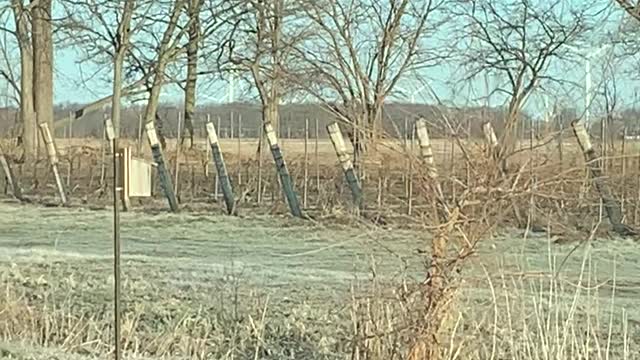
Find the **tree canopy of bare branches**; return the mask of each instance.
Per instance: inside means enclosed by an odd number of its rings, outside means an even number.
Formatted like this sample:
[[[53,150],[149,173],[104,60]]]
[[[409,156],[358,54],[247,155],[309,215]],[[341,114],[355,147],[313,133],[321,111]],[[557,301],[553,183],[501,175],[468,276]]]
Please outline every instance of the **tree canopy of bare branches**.
[[[303,2],[302,7],[313,28],[313,35],[296,47],[296,55],[301,63],[300,75],[293,78],[297,85],[325,104],[339,119],[356,127],[359,134],[358,149],[363,152],[368,141],[379,134],[384,104],[400,80],[411,72],[433,65],[443,55],[428,47],[430,36],[439,25],[445,25],[445,16],[439,12],[442,2],[435,0],[420,1],[398,0],[340,0],[334,1]]]
[[[516,138],[516,130],[522,109],[528,98],[537,87],[544,87],[545,83],[555,80],[546,73],[552,61],[559,58],[569,50],[564,47],[579,40],[585,29],[585,9],[573,11],[566,7],[563,1],[521,0],[491,1],[489,0],[459,1],[456,12],[462,20],[461,35],[466,39],[466,43],[461,50],[460,55],[468,71],[466,78],[471,79],[480,74],[496,75],[506,80],[506,85],[495,89],[507,98],[509,115],[505,121],[501,142],[502,146],[500,158],[507,158],[513,149]]]
[[[617,3],[631,16],[637,20],[640,21],[640,2],[636,2],[635,5],[632,0],[616,0]]]

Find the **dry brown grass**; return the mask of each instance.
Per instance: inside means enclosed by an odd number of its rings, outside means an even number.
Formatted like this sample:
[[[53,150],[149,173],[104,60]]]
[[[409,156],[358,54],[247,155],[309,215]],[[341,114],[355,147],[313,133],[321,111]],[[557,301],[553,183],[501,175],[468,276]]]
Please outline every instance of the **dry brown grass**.
[[[231,274],[212,284],[215,292],[201,293],[194,289],[187,293],[165,284],[161,292],[149,291],[159,285],[149,281],[139,290],[126,285],[124,293],[145,294],[124,299],[129,305],[123,318],[123,337],[126,358],[143,359],[313,359],[390,360],[406,358],[408,348],[422,325],[418,315],[422,306],[415,290],[418,284],[406,279],[394,285],[375,276],[369,280],[354,282],[350,299],[336,309],[333,304],[314,305],[271,298],[259,290],[245,287],[241,278]],[[468,284],[457,288],[450,311],[440,333],[440,359],[546,359],[569,360],[604,359],[634,360],[640,345],[631,319],[638,311],[617,306],[617,273],[594,275],[590,250],[587,246],[582,253],[582,265],[576,277],[564,277],[557,266],[559,261],[551,253],[548,273],[517,273],[505,268],[487,270],[471,285],[473,277],[468,277]],[[22,354],[32,354],[46,348],[51,355],[57,349],[81,359],[112,356],[112,313],[108,303],[109,295],[102,293],[105,284],[96,283],[95,275],[84,275],[83,281],[60,277],[56,268],[37,268],[14,265],[12,269],[2,273],[3,290],[0,295],[0,337],[4,343],[21,344]],[[602,275],[611,277],[606,288],[600,283]]]
[[[292,313],[283,314],[273,300],[250,291],[239,297],[238,284],[222,284],[217,293],[234,301],[206,308],[163,294],[133,309],[125,318],[125,351],[133,356],[199,358],[255,358],[278,359],[291,357],[292,347],[309,358],[390,360],[406,358],[409,347],[425,330],[424,297],[419,295],[419,284],[378,282],[376,278],[364,288],[354,288],[348,316],[338,316],[326,309],[309,309],[303,303],[287,309]],[[558,276],[555,259],[543,276],[530,277],[511,274],[504,269],[486,271],[485,292],[480,299],[465,295],[465,276],[456,276],[440,305],[447,309],[438,328],[437,357],[444,359],[632,359],[638,347],[627,314],[614,307],[616,296],[615,283],[605,303],[585,265],[571,287]],[[477,231],[477,240],[497,228],[512,225],[528,229],[550,229],[550,235],[576,239],[592,230],[587,219],[597,219],[603,214],[599,199],[586,174],[581,156],[574,145],[565,146],[562,162],[552,144],[540,147],[533,153],[524,149],[512,158],[509,175],[499,176],[479,143],[464,145],[473,161],[461,161],[462,154],[452,149],[448,139],[434,142],[446,198],[452,201],[463,192],[472,193],[459,226]],[[34,346],[57,346],[72,352],[99,355],[109,354],[111,316],[107,308],[88,307],[58,296],[66,287],[47,288],[48,279],[24,277],[19,270],[5,279],[7,286],[0,302],[0,333],[6,342],[24,341]],[[368,215],[397,220],[392,225],[405,226],[408,222],[433,231],[435,212],[424,169],[420,168],[415,149],[410,153],[395,141],[382,144],[375,159],[366,162],[367,176],[363,182]],[[345,214],[351,207],[330,143],[320,143],[317,160],[312,143],[309,147],[310,163],[304,162],[304,143],[286,139],[283,145],[299,194],[307,182],[310,201],[306,209],[324,215]],[[223,140],[222,145],[241,205],[253,214],[263,209],[275,213],[286,212],[269,159],[265,153],[262,204],[257,204],[256,140]],[[100,146],[60,142],[66,166],[73,166],[69,178],[73,196],[95,204],[108,199]],[[632,146],[625,149],[630,153],[622,157],[612,153],[607,162],[610,183],[623,202],[627,223],[640,223],[640,194],[639,190],[640,159]],[[183,204],[210,201],[214,174],[201,142],[195,149],[182,151],[179,187]],[[52,193],[45,165],[20,167],[18,174],[32,197]],[[472,256],[475,245],[462,236],[450,239],[455,250],[469,250],[462,260]],[[175,163],[175,145],[170,142],[165,154],[171,163]],[[597,227],[590,235],[607,235],[605,225]],[[465,270],[465,263],[451,265],[451,273]],[[515,209],[523,215],[524,223],[515,218]],[[407,196],[411,195],[412,211],[409,216]],[[302,179],[305,167],[311,177]],[[590,261],[586,250],[583,265]],[[205,175],[207,165],[212,171]]]
[[[566,233],[567,229],[576,228],[576,219],[597,214],[599,201],[586,176],[583,159],[572,139],[564,139],[562,163],[555,142],[542,139],[532,153],[526,140],[520,144],[521,149],[511,160],[513,177],[503,186],[520,188],[517,194],[511,191],[523,214],[532,214],[532,225],[540,226],[541,217],[553,212],[558,220],[553,231]],[[424,189],[424,171],[417,156],[418,145],[411,151],[398,141],[385,141],[379,147],[375,157],[365,160],[366,178],[362,181],[367,211],[373,218],[400,219],[400,223],[420,224],[433,210],[429,202],[428,189]],[[308,163],[304,155],[304,141],[297,139],[282,139],[284,152],[300,198],[304,199],[307,211],[321,217],[348,211],[353,206],[329,140],[321,139],[317,158],[313,141],[309,144]],[[257,139],[221,139],[222,146],[240,209],[252,212],[280,213],[286,211],[270,156],[266,151],[263,155],[261,181],[262,187],[258,189],[260,169],[256,154]],[[108,187],[111,161],[101,150],[99,142],[94,139],[59,139],[58,147],[61,151],[62,169],[73,203],[83,202],[103,207],[110,202]],[[182,148],[178,185],[180,201],[185,208],[198,208],[212,201],[215,190],[215,168],[207,155],[204,141],[199,141],[193,149]],[[623,158],[620,143],[616,143],[615,152],[609,150],[608,173],[613,190],[623,200],[626,219],[630,224],[640,224],[640,196],[637,179],[640,175],[640,155],[637,142],[627,142]],[[470,185],[482,185],[490,163],[474,160],[474,168],[467,165],[459,147],[448,139],[434,139],[433,144],[437,166],[444,180],[443,189],[449,199],[459,195]],[[15,171],[24,188],[27,197],[55,201],[53,181],[45,159],[41,158],[37,165],[15,164]],[[476,159],[486,156],[480,141],[469,141],[462,143],[469,155]],[[170,164],[171,171],[175,172],[175,140],[169,139],[165,155]],[[137,207],[148,207],[155,202],[163,204],[159,188],[156,183],[155,201],[145,200],[133,203]],[[477,198],[472,209],[478,215],[486,211],[480,204],[483,198]],[[150,159],[146,143],[142,147],[142,156]],[[136,148],[135,142],[125,140],[124,143]]]

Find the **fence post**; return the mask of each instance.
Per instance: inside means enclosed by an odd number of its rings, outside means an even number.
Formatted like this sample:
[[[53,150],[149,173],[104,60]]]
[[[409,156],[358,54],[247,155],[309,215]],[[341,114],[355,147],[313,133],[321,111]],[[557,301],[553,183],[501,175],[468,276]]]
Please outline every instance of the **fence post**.
[[[483,123],[483,131],[488,148],[490,157],[494,160],[495,164],[502,175],[505,175],[507,172],[507,164],[506,159],[500,159],[501,155],[500,151],[501,152],[498,140],[493,127],[490,122]],[[515,200],[511,197],[510,201],[513,208],[514,215],[517,222],[520,226],[525,226],[526,222],[522,218],[520,211]]]
[[[114,140],[116,136],[114,126],[112,120],[109,118],[105,118],[105,127],[107,142],[108,142],[111,153],[112,154],[116,151],[113,146],[114,146],[113,140]]]
[[[174,178],[175,176],[174,188],[174,192],[178,198],[180,189],[179,184],[180,160],[182,139],[182,115],[180,111],[178,111],[177,116],[177,134],[176,138],[175,161],[175,171]]]
[[[257,191],[257,204],[261,204],[262,200],[263,192],[263,183],[262,179],[263,167],[263,152],[265,144],[264,141],[264,130],[262,126],[260,126],[258,142],[258,168]]]
[[[146,131],[153,157],[153,159],[157,169],[161,187],[167,199],[172,212],[177,212],[179,209],[177,199],[174,192],[171,175],[166,164],[153,122],[149,122],[145,126]]]
[[[340,130],[338,123],[333,123],[327,126],[327,129],[338,158],[344,172],[345,177],[352,194],[354,202],[359,210],[363,207],[362,191],[359,182],[354,170],[353,163],[347,151],[344,139]]]
[[[209,171],[210,151],[210,146],[205,146],[205,153],[206,151],[205,158],[204,170],[205,178],[208,179],[209,177]],[[206,131],[206,124],[212,121],[211,120],[211,119],[209,114],[208,113],[206,117],[205,128],[205,133]]]
[[[593,181],[599,193],[604,205],[609,221],[612,226],[614,231],[619,234],[624,236],[637,234],[637,232],[626,225],[622,223],[623,218],[620,203],[613,195],[606,181],[603,177],[603,172],[600,166],[604,165],[603,160],[599,161],[596,152],[592,145],[588,134],[582,122],[575,120],[572,124],[575,136],[582,151],[588,168],[592,176]]]
[[[415,132],[415,124],[411,128],[410,141],[410,145],[407,150],[409,153],[409,167],[407,176],[408,188],[407,211],[407,215],[411,216],[413,211],[413,187],[414,167],[414,163],[413,158],[414,160]]]
[[[58,165],[59,161],[55,144],[52,137],[49,129],[47,123],[43,123],[39,125],[40,130],[45,146],[48,156],[50,165],[52,169],[61,201],[62,204],[66,206],[68,203],[67,193],[63,182],[60,174]]]
[[[23,200],[22,191],[20,185],[17,180],[9,163],[3,151],[2,147],[0,147],[0,165],[2,168],[5,175],[5,178],[9,187],[11,188],[12,194],[15,198],[21,201]]]
[[[270,123],[264,123],[264,129],[276,167],[276,169],[280,177],[284,194],[286,198],[292,215],[298,217],[303,217],[299,201],[295,192],[294,186],[281,150],[273,127]]]
[[[124,211],[128,211],[131,207],[131,204],[129,196],[129,186],[130,188],[129,179],[129,173],[131,161],[132,156],[130,147],[124,147],[117,150],[117,158],[119,159],[116,163],[119,167],[118,171],[122,180],[121,189],[119,189],[122,203],[122,207]],[[116,141],[113,145],[118,145]]]
[[[432,180],[437,178],[438,174],[435,164],[431,142],[428,133],[426,120],[420,119],[416,121],[415,129],[418,138],[420,150],[420,155],[423,161],[427,166],[427,176]]]
[[[218,181],[221,185],[222,191],[228,214],[232,215],[236,213],[234,195],[232,187],[221,150],[219,144],[215,128],[212,122],[208,122],[206,126],[209,144],[211,151],[214,163],[216,167]]]
[[[498,152],[499,151],[498,144],[499,146],[498,140],[492,125],[490,122],[485,122],[482,127],[485,138],[485,142],[487,143],[489,152],[491,156],[494,160],[497,160],[499,155]]]

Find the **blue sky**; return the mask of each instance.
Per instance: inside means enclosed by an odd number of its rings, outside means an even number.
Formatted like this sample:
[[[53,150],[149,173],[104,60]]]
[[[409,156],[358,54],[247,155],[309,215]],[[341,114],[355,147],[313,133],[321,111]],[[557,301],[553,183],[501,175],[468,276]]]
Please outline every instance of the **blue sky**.
[[[55,69],[55,103],[87,103],[109,94],[111,85],[108,81],[108,68],[100,72],[100,76],[93,76],[97,68],[89,63],[80,64],[81,54],[77,49],[67,48],[56,50]],[[462,71],[456,64],[447,63],[409,76],[398,85],[408,92],[414,91],[421,87],[421,82],[417,78],[428,82],[442,100],[460,105],[477,105],[484,102],[486,94],[484,77],[453,88],[448,82]],[[550,73],[576,84],[553,88],[546,92],[547,101],[552,104],[557,100],[582,110],[584,101],[582,86],[584,82],[584,66],[578,55],[573,57],[570,61],[558,62],[550,69]],[[198,90],[199,102],[223,102],[226,95],[227,85],[225,81],[202,80]],[[616,75],[618,91],[621,95],[623,106],[633,106],[640,82],[636,79],[620,74]],[[594,61],[592,66],[594,89],[602,83],[603,75],[602,59],[616,59],[610,50],[603,53],[599,61]],[[541,91],[537,91],[530,99],[527,108],[529,112],[539,113],[544,107],[545,97]],[[182,93],[176,86],[167,86],[163,93],[163,100],[179,104],[182,100]],[[414,95],[417,102],[435,103],[426,89]],[[609,30],[616,30],[623,12],[619,12],[608,18]],[[492,77],[488,77],[489,89],[499,86],[503,79]],[[495,95],[491,100],[491,106],[501,105],[505,100]],[[602,99],[595,95],[593,102],[594,111]],[[0,80],[0,92],[7,87]],[[403,97],[399,92],[395,99],[401,101]],[[235,98],[241,99],[241,88]],[[15,61],[17,66],[17,53],[14,48]],[[249,97],[256,95],[249,92]],[[604,27],[599,30],[608,30]]]

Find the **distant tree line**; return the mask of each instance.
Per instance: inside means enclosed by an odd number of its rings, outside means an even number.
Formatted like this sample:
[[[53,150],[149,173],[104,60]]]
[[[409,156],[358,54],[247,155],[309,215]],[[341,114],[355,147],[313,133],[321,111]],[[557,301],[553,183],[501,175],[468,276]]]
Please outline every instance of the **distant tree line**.
[[[422,104],[403,104],[398,103],[385,105],[382,123],[385,136],[395,138],[410,137],[414,121],[422,117],[430,122],[433,137],[447,137],[451,132],[439,126],[439,117],[446,116],[457,125],[457,136],[479,138],[483,137],[482,124],[488,121],[492,123],[498,134],[502,134],[506,110],[499,108],[473,107],[461,108],[448,108]],[[257,104],[241,103],[209,105],[198,106],[194,112],[193,123],[196,137],[204,137],[204,123],[209,118],[216,126],[220,124],[219,137],[237,137],[240,125],[242,137],[256,138],[259,134],[262,118],[261,106]],[[280,126],[279,132],[281,137],[303,138],[307,119],[311,138],[315,136],[316,118],[318,124],[320,137],[326,137],[326,126],[337,119],[335,115],[316,104],[292,104],[280,106]],[[640,110],[629,109],[609,117],[594,120],[592,127],[592,135],[599,138],[603,121],[608,135],[614,137],[621,137],[625,127],[628,134],[640,134]],[[570,123],[580,116],[575,109],[561,109],[555,114],[551,114],[547,123],[539,119],[533,120],[525,114],[520,114],[524,118],[520,121],[519,138],[528,138],[531,129],[538,133],[570,129]],[[72,126],[57,129],[57,137],[71,136],[71,130],[74,138],[90,137],[97,138],[102,136],[104,117],[110,114],[99,111],[88,114],[74,122]],[[134,138],[138,136],[138,127],[144,110],[144,106],[130,106],[123,108],[122,115],[121,133],[123,137]],[[184,108],[163,104],[159,104],[158,113],[165,123],[165,135],[173,138],[177,137],[178,127],[178,115],[183,116]],[[0,130],[4,136],[16,138],[21,132],[18,109],[0,109]],[[56,119],[68,116],[84,105],[80,104],[68,104],[54,107]],[[349,132],[348,126],[343,125],[344,131]],[[187,131],[182,121],[182,132]]]

